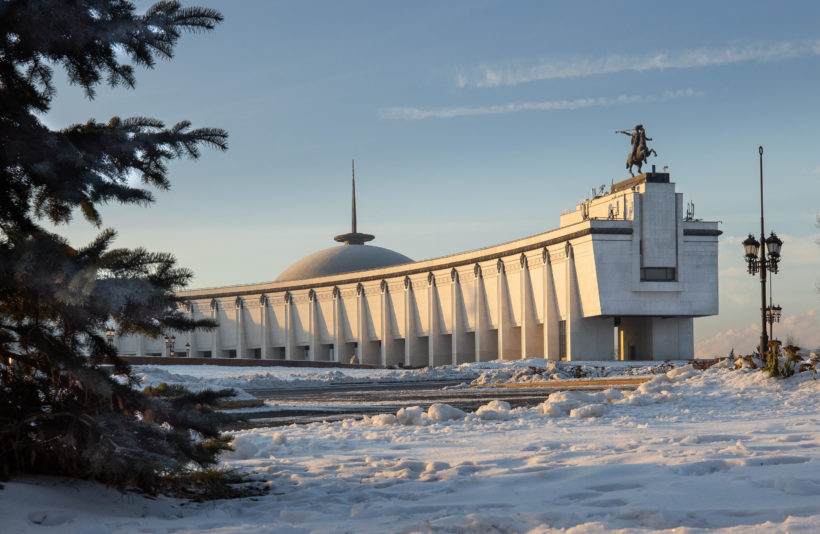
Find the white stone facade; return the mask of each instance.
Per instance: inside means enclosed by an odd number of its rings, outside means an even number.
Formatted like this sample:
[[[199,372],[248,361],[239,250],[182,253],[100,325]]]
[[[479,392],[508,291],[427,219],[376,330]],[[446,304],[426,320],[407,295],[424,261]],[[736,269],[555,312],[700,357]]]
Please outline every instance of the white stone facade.
[[[184,345],[189,343],[191,357],[315,360],[349,362],[352,355],[362,364],[419,366],[532,357],[574,360],[650,359],[693,359],[693,317],[718,314],[718,223],[684,218],[682,196],[664,173],[650,173],[613,185],[611,193],[580,203],[575,210],[560,217],[560,228],[500,245],[434,259],[381,268],[292,281],[182,291],[195,318],[210,317],[220,324],[215,330],[176,334],[176,355],[185,354]],[[164,340],[128,335],[116,340],[121,355],[167,356]]]

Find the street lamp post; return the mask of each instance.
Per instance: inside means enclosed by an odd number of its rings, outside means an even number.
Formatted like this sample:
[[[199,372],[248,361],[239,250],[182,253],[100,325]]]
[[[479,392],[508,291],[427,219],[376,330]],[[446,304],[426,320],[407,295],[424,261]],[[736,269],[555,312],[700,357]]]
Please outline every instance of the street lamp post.
[[[164,339],[166,348],[166,354],[171,357],[172,357],[176,354],[174,352],[175,336],[171,336],[170,338],[166,335]]]
[[[747,270],[752,276],[760,272],[761,290],[761,332],[759,350],[761,357],[768,348],[768,342],[767,323],[773,324],[769,321],[775,321],[775,311],[779,322],[781,307],[767,306],[766,295],[767,271],[777,274],[780,257],[780,251],[783,243],[773,231],[769,238],[765,238],[763,196],[763,165],[762,161],[763,147],[759,146],[760,168],[760,221],[761,227],[760,242],[751,233],[743,242],[747,264]]]
[[[780,321],[782,310],[780,306],[770,306],[766,310],[767,323],[769,323],[770,335],[770,340],[774,340],[773,329],[773,324]]]
[[[782,309],[779,305],[775,306],[773,303],[773,279],[768,281],[769,287],[769,304],[766,310],[767,319],[769,326],[769,338],[770,342],[775,340],[773,330],[773,324],[780,321]]]

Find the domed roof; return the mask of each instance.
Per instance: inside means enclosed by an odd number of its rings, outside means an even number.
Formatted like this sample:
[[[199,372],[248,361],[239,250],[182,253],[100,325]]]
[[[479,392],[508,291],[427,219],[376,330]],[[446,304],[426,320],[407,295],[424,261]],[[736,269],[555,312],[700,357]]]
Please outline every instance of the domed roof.
[[[318,251],[299,260],[283,271],[275,281],[280,282],[292,281],[390,266],[413,262],[412,259],[397,252],[385,248],[367,245],[355,245],[351,244],[331,247]]]
[[[374,239],[374,235],[357,232],[356,219],[355,182],[355,171],[352,165],[352,227],[351,232],[335,236],[335,241],[344,242],[343,246],[332,247],[318,251],[299,260],[282,272],[275,282],[286,282],[385,267],[414,262],[411,258],[391,250],[380,247],[365,245],[363,244]]]

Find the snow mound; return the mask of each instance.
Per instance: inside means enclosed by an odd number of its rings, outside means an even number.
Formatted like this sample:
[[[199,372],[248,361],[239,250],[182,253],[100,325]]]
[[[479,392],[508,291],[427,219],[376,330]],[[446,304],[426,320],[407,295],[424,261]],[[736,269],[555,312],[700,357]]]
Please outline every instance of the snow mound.
[[[379,414],[372,416],[364,416],[364,422],[378,426],[383,426],[394,425],[398,423],[398,420],[396,416],[392,414]]]
[[[286,445],[287,441],[286,435],[280,432],[274,432],[272,436],[268,436],[264,431],[268,429],[256,429],[235,435],[231,444],[233,449],[222,454],[223,459],[245,460],[263,457],[272,457],[275,452],[279,451],[282,446]]]
[[[610,402],[615,402],[623,400],[625,397],[623,393],[616,389],[610,388],[603,391],[602,393],[605,401]]]
[[[632,376],[650,376],[664,373],[679,366],[687,366],[687,361],[669,362],[648,361],[644,362],[628,361],[593,362],[583,363],[550,361],[542,359],[527,359],[513,362],[498,361],[479,364],[469,364],[473,370],[479,372],[479,376],[472,381],[472,386],[482,386],[503,383],[512,383],[521,384],[597,378],[608,378]]]
[[[499,400],[494,400],[481,406],[476,410],[475,415],[482,420],[505,420],[512,417],[510,404],[508,402]]]
[[[428,419],[438,421],[446,421],[457,420],[465,418],[467,414],[463,411],[447,404],[436,403],[431,405],[426,415]]]
[[[395,416],[398,423],[406,426],[417,425],[423,425],[423,417],[424,411],[422,407],[418,406],[413,406],[399,409]]]
[[[184,387],[193,392],[197,392],[209,389],[215,390],[224,389],[233,389],[236,395],[228,399],[230,401],[240,401],[255,400],[256,397],[236,385],[216,383],[204,380],[195,376],[174,373],[166,369],[159,367],[152,367],[140,366],[140,371],[135,373],[139,383],[142,388],[155,387],[163,383],[170,385],[179,385]]]
[[[697,375],[697,371],[695,371],[692,365],[684,365],[686,366],[677,367],[671,370],[666,373],[667,378],[674,379],[679,381],[687,379]]]
[[[586,405],[596,405],[608,400],[608,396],[615,398],[615,393],[597,392],[599,393],[589,393],[581,391],[560,391],[550,395],[546,401],[537,407],[538,411],[542,414],[555,418],[568,415]],[[616,390],[606,390],[612,392]]]
[[[602,417],[605,412],[605,406],[602,404],[589,404],[571,410],[569,414],[571,418],[583,418]]]

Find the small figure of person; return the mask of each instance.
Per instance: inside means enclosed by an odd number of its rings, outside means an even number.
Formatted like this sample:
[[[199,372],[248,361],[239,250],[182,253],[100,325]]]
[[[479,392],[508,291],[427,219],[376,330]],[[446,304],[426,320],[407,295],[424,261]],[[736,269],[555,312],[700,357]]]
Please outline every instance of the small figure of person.
[[[635,129],[638,135],[638,139],[637,148],[633,146],[633,159],[638,157],[638,154],[644,154],[644,159],[649,156],[650,151],[647,146],[646,142],[654,139],[650,138],[647,138],[645,130],[643,126],[639,124]],[[656,157],[658,155],[655,153]]]
[[[634,130],[625,130],[615,132],[617,133],[622,133],[631,137],[631,143],[632,149],[631,153],[633,161],[637,161],[641,152],[646,155],[648,155],[648,150],[646,142],[653,139],[646,137],[646,133],[644,127],[640,124],[635,126]]]

